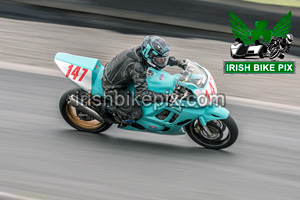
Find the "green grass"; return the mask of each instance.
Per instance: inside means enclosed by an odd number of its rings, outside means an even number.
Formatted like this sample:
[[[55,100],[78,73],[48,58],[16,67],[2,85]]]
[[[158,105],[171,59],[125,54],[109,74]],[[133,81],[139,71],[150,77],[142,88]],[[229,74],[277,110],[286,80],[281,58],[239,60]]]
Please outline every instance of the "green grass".
[[[300,0],[242,0],[245,1],[253,2],[257,3],[266,4],[277,5],[281,6],[298,7],[299,9],[300,5]]]

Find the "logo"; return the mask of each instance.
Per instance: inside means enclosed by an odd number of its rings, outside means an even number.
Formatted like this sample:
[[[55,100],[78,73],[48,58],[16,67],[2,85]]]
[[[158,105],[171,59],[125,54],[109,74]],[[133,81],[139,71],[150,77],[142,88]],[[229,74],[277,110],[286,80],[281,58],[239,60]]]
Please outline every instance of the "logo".
[[[239,58],[243,58],[251,56],[258,56],[262,59],[266,57],[273,59],[277,57],[283,60],[285,52],[286,54],[289,50],[293,39],[293,35],[289,33],[290,31],[292,19],[292,15],[291,10],[289,13],[285,14],[273,28],[274,29],[267,29],[268,23],[266,20],[262,21],[256,21],[254,24],[255,28],[250,30],[239,17],[232,12],[230,12],[230,24],[234,37],[236,38],[234,42],[231,46],[231,55],[233,59]]]
[[[164,78],[164,74],[162,74],[159,76],[159,80],[163,80]]]
[[[295,61],[275,61],[274,58],[284,59],[286,53],[288,53],[293,40],[293,36],[290,32],[292,17],[291,11],[285,14],[272,29],[268,28],[268,23],[266,20],[254,22],[255,29],[249,29],[246,25],[237,15],[230,11],[230,26],[235,39],[234,43],[230,47],[230,54],[233,59],[240,59],[249,58],[248,61],[224,61],[224,74],[251,73],[284,73],[295,74]],[[258,56],[261,59],[269,58],[269,62],[257,60]],[[250,59],[256,59],[253,61],[249,60]]]
[[[157,127],[152,125],[149,125],[149,127],[153,129],[157,129]]]

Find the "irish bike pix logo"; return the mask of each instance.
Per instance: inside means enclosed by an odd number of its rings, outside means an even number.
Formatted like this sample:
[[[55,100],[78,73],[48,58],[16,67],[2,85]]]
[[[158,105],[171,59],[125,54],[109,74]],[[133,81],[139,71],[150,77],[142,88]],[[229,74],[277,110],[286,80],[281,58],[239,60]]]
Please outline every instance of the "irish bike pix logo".
[[[291,11],[285,14],[272,29],[268,29],[268,23],[266,20],[254,22],[255,28],[250,30],[243,21],[239,17],[239,16],[230,11],[230,26],[235,39],[233,44],[230,47],[230,56],[236,60],[228,61],[224,61],[224,73],[227,74],[250,73],[256,73],[254,74],[262,73],[295,74],[295,61],[284,61],[285,54],[289,52],[293,40],[293,36],[290,32],[292,21],[292,15]],[[240,59],[248,59],[243,61]]]

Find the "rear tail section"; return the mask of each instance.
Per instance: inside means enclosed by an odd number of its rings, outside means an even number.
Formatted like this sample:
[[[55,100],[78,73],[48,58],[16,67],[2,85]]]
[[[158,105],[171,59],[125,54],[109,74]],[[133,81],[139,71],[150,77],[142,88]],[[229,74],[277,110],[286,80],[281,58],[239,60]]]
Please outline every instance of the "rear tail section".
[[[102,96],[103,94],[101,83],[101,80],[104,68],[101,65],[98,59],[79,56],[69,54],[65,53],[57,53],[54,60],[55,62],[63,73],[64,75],[81,88],[86,91],[93,94],[100,95]]]

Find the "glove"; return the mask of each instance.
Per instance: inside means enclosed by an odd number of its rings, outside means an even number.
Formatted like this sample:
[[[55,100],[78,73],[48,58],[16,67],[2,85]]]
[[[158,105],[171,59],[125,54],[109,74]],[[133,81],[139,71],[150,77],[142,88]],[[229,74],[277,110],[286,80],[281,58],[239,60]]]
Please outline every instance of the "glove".
[[[178,60],[178,66],[184,70],[186,69],[187,65],[186,60]]]
[[[179,60],[174,57],[175,56],[170,56],[169,58],[168,65],[173,66],[177,65],[178,66],[184,70],[186,68],[187,64],[185,60]]]
[[[174,104],[178,98],[180,96],[175,93],[171,93],[167,95],[167,102],[170,104]]]

